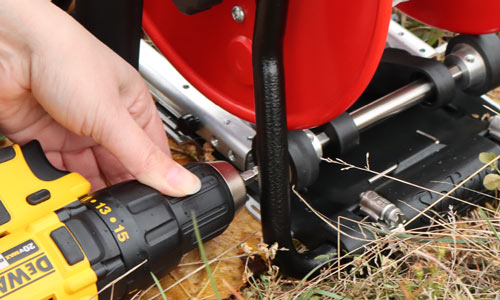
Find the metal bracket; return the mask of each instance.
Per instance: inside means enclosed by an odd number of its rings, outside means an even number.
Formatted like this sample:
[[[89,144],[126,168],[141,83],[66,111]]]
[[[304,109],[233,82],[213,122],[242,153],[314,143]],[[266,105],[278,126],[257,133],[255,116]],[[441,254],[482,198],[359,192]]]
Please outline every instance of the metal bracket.
[[[417,56],[428,58],[434,56],[439,53],[435,49],[409,31],[407,30],[396,22],[392,20],[390,22],[388,35],[387,40],[388,45],[392,48],[397,48],[402,49],[407,51],[411,54]]]
[[[200,129],[195,132],[204,139],[210,142],[215,149],[241,170],[245,170],[253,166],[253,160],[251,155],[252,143],[255,131],[248,123],[229,113],[212,102],[202,94],[185,79],[172,65],[168,60],[145,41],[141,41],[140,48],[139,70],[141,74],[148,83],[158,103],[174,114],[177,118],[188,113],[198,117],[200,121]]]

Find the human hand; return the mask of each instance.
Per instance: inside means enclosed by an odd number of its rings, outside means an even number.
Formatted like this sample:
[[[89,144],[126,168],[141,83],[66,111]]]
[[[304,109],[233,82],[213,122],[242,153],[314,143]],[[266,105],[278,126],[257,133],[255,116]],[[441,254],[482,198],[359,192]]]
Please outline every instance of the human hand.
[[[16,143],[23,144],[33,139],[39,140],[52,164],[58,168],[80,173],[92,183],[93,190],[128,179],[135,178],[165,194],[173,196],[181,196],[194,193],[200,188],[200,180],[171,159],[167,140],[159,117],[146,85],[136,70],[94,37],[68,15],[47,0],[3,0],[0,6],[0,132]]]

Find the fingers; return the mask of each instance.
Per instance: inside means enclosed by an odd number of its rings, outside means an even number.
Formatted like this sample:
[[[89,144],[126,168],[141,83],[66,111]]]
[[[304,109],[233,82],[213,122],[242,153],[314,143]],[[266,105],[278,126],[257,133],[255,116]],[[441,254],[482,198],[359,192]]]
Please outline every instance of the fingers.
[[[100,131],[96,131],[95,139],[99,143],[114,155],[133,176],[143,183],[152,187],[165,194],[173,196],[183,196],[197,192],[200,188],[201,184],[198,178],[170,158],[158,145],[154,143],[144,131],[133,119],[127,111],[123,109],[119,109],[113,118],[108,118],[102,122],[104,126],[100,127]]]
[[[110,145],[104,144],[109,138],[103,139],[103,146],[107,148],[132,175],[142,182],[172,196],[181,196],[197,192],[201,185],[199,179],[171,159],[168,141],[156,108],[146,85],[138,73],[128,65],[120,65],[116,68],[120,70],[120,101],[124,111],[117,113],[122,117],[112,118],[117,121],[102,127],[109,130],[109,134],[113,134],[113,127],[117,126],[121,127],[115,133],[119,131],[123,135],[117,143],[124,143],[120,146],[116,146],[115,151],[110,149],[117,144]],[[97,147],[94,151],[101,160],[100,165],[112,164],[116,166],[116,162]],[[115,178],[118,174],[106,174],[107,178]],[[102,168],[105,173],[106,168]],[[116,168],[112,169],[117,172]]]
[[[82,136],[90,136],[114,156],[120,163],[112,165],[112,160],[99,155],[98,166],[88,166],[93,169],[100,168],[106,179],[120,177],[128,173],[140,181],[157,189],[166,195],[181,196],[197,192],[201,185],[199,179],[171,159],[169,155],[168,144],[155,108],[144,82],[133,68],[90,34],[65,13],[42,0],[35,1],[36,7],[28,5],[29,1],[22,1],[28,11],[25,15],[26,19],[31,14],[44,16],[48,21],[42,22],[32,29],[30,40],[31,58],[29,84],[31,93],[45,111],[62,126],[72,132]],[[61,140],[60,149],[69,148],[67,138]],[[63,162],[67,166],[71,164],[69,160]]]
[[[129,84],[126,90],[122,89],[121,92],[122,103],[135,121],[146,133],[152,140],[156,144],[166,153],[170,156],[170,151],[166,134],[163,128],[163,124],[159,116],[158,111],[147,87],[142,78],[135,70],[129,70],[130,75],[120,79],[125,82],[135,83],[135,87],[133,84]]]
[[[99,145],[97,145],[91,148],[100,170],[102,175],[105,179],[109,186],[118,183],[129,180],[134,179],[125,166],[112,154],[106,149]]]
[[[47,156],[51,162],[50,158],[57,154],[60,158],[63,163],[63,169],[73,172],[77,172],[85,178],[91,183],[91,191],[95,191],[103,188],[107,186],[107,181],[102,175],[101,169],[97,162],[93,152],[91,148],[87,148],[77,151],[69,151],[61,153],[59,152],[50,152],[46,153]]]

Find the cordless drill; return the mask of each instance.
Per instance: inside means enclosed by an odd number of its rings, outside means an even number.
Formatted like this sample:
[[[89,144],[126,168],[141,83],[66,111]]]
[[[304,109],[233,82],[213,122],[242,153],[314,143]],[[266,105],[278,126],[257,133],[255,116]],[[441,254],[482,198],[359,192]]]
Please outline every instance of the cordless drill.
[[[113,299],[127,298],[152,283],[151,272],[159,276],[166,274],[178,264],[183,254],[198,246],[191,215],[196,217],[202,240],[207,241],[222,233],[233,219],[236,210],[242,206],[246,199],[245,183],[239,173],[228,162],[198,163],[187,165],[188,169],[200,178],[202,185],[201,191],[194,195],[181,198],[168,197],[151,188],[136,181],[124,182],[89,194],[90,184],[81,175],[58,170],[49,163],[39,143],[34,140],[22,147],[16,145],[0,149],[0,300],[29,300],[110,299],[112,288],[104,288],[114,281]]]

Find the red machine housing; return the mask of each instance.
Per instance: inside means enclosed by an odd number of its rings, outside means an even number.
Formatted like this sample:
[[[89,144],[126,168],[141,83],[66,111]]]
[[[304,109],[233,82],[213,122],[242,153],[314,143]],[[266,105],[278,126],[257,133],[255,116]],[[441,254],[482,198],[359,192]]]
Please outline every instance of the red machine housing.
[[[368,84],[378,65],[385,44],[391,12],[391,0],[372,0],[344,1],[316,0],[312,1],[290,1],[288,11],[284,48],[285,85],[287,109],[287,120],[289,129],[304,129],[324,124],[343,112],[356,101]],[[206,11],[190,16],[180,13],[172,1],[158,0],[144,1],[143,25],[146,31],[158,48],[187,80],[211,100],[233,114],[251,122],[255,121],[252,66],[252,40],[256,6],[254,0],[226,0]],[[232,10],[236,5],[243,9],[246,18],[240,23],[233,19]]]
[[[416,19],[430,25],[440,28],[459,33],[478,34],[500,32],[500,20],[499,16],[500,10],[500,1],[496,0],[483,0],[479,1],[469,0],[413,0],[401,3],[397,7],[407,14]]]

